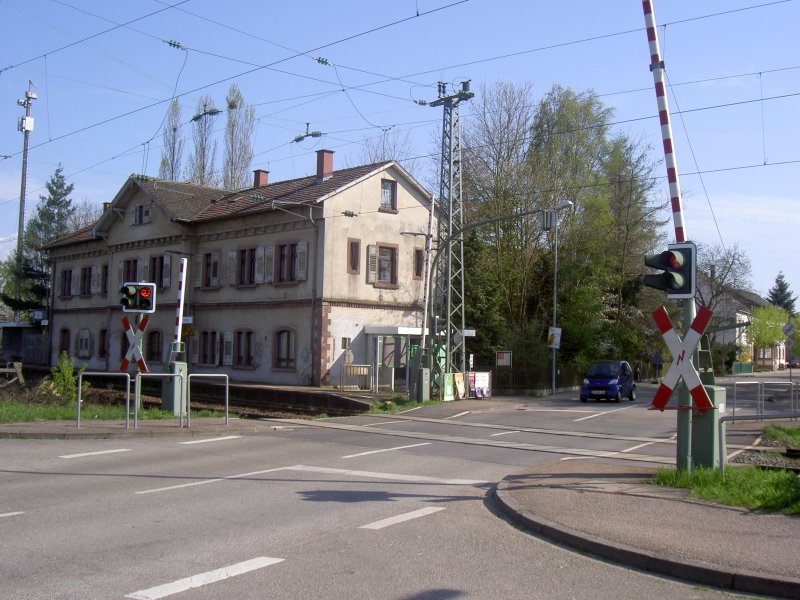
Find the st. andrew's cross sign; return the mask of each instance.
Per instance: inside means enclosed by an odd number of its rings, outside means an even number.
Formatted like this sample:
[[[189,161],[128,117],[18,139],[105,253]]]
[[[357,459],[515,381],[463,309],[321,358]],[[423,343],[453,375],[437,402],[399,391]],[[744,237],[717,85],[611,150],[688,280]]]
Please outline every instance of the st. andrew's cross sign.
[[[694,401],[694,407],[701,412],[715,408],[710,399],[690,358],[709,323],[713,313],[705,307],[700,308],[683,340],[678,336],[664,307],[663,306],[652,313],[658,328],[663,337],[672,356],[672,362],[653,400],[651,407],[658,410],[664,410],[678,381],[682,376]]]

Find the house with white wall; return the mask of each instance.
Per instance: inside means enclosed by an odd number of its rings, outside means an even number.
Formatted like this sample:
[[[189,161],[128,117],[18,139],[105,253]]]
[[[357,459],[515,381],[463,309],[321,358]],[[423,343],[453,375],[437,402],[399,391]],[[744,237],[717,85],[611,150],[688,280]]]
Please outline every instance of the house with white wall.
[[[126,181],[95,224],[47,244],[53,274],[50,325],[50,361],[53,365],[63,351],[91,370],[118,371],[128,349],[120,304],[120,286],[130,280],[156,283],[157,307],[143,334],[143,356],[150,371],[165,370],[175,333],[180,259],[187,258],[188,269],[184,285],[184,335],[190,372],[226,373],[232,382],[289,385],[335,385],[345,362],[370,365],[385,376],[402,379],[408,351],[398,352],[421,335],[426,234],[433,197],[395,160],[334,171],[332,150],[319,150],[315,175],[270,184],[267,170],[255,170],[253,187],[235,192],[177,182],[133,176]]]

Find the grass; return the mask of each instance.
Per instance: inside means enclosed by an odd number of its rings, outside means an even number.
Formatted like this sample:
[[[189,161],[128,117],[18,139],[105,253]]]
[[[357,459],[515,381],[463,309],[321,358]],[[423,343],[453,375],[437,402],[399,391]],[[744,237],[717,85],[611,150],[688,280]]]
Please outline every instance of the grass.
[[[437,405],[441,403],[437,400],[430,400],[422,403],[418,403],[414,400],[410,399],[406,395],[396,394],[389,399],[380,401],[375,403],[368,412],[368,414],[396,414],[408,410],[422,406]]]
[[[773,424],[765,427],[763,431],[763,435],[766,440],[772,440],[784,443],[786,447],[795,448],[800,448],[800,427],[788,427]]]
[[[784,470],[767,470],[752,466],[725,469],[725,479],[719,469],[696,468],[691,472],[661,469],[656,472],[653,482],[655,485],[691,489],[690,497],[714,502],[725,505],[743,507],[751,510],[775,512],[781,512],[788,515],[800,515],[800,476],[793,472]]]
[[[35,401],[28,399],[16,399],[10,396],[0,397],[0,424],[61,420],[76,420],[76,405],[59,403]],[[83,402],[81,413],[81,420],[125,420],[125,405],[103,404],[90,404]],[[144,419],[170,419],[175,418],[173,412],[150,407],[138,412],[138,417]],[[222,412],[206,410],[192,410],[192,417],[224,416]]]

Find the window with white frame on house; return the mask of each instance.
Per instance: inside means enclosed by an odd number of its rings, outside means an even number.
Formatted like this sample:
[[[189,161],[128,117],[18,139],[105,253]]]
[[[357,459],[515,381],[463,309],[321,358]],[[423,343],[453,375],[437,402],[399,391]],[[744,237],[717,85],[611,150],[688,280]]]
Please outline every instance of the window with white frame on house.
[[[397,212],[397,183],[392,180],[383,179],[381,182],[381,191],[380,210],[387,212]]]
[[[414,279],[422,279],[424,275],[424,250],[420,248],[415,248],[414,253],[414,266],[413,275]]]
[[[348,274],[358,274],[360,271],[360,240],[352,239],[348,239],[347,270]]]
[[[219,256],[215,253],[205,253],[202,258],[201,275],[200,285],[203,287],[219,287]]]
[[[234,337],[234,366],[239,367],[251,367],[253,364],[254,350],[254,332],[250,330],[236,330]]]
[[[59,355],[65,352],[69,355],[71,355],[70,342],[70,330],[65,328],[60,330],[59,335]]]
[[[78,337],[77,341],[78,345],[77,350],[77,356],[81,358],[87,358],[91,356],[91,340],[90,331],[87,329],[80,329],[78,332]]]
[[[397,260],[399,247],[397,245],[383,244],[371,245],[367,247],[367,282],[373,284],[377,287],[395,287],[398,283],[398,264]]]
[[[97,351],[98,358],[104,358],[108,357],[108,329],[100,329],[98,336],[98,353]]]
[[[256,248],[239,249],[237,256],[237,268],[236,285],[251,285],[256,283]]]
[[[87,267],[81,267],[80,293],[81,296],[90,296],[92,293],[92,267],[91,266]]]
[[[163,354],[162,343],[162,336],[160,330],[153,330],[148,333],[146,347],[146,357],[148,361],[157,362],[161,362]]]
[[[204,365],[215,366],[219,364],[220,333],[216,331],[202,331],[200,334],[199,363]]]
[[[277,246],[278,263],[277,278],[277,282],[293,282],[298,280],[298,244],[292,243],[290,244],[282,244]]]
[[[277,331],[275,335],[274,352],[274,367],[284,369],[293,369],[296,367],[295,348],[295,332],[290,329],[282,329]]]
[[[152,219],[152,207],[148,205],[141,204],[133,207],[132,218],[132,224],[143,224],[150,223]]]
[[[100,292],[103,296],[108,294],[109,272],[109,264],[103,264],[101,268],[101,273]]]
[[[62,297],[68,297],[72,296],[72,269],[62,269],[60,278],[59,295]]]
[[[124,360],[127,354],[130,347],[130,343],[127,336],[125,331],[122,331],[120,339],[120,357],[119,355],[120,360]]]
[[[138,261],[137,257],[132,259],[126,259],[123,263],[123,282],[137,282],[139,277],[138,268]]]
[[[169,259],[164,255],[150,256],[149,275],[149,281],[156,284],[160,289],[168,285],[169,277],[168,273],[169,265]]]

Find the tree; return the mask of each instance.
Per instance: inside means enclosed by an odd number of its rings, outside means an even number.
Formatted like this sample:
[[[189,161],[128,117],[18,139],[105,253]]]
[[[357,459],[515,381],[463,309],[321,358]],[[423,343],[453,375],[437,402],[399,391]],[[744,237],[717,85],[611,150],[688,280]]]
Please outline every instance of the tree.
[[[227,115],[225,134],[223,169],[223,188],[230,190],[236,190],[249,187],[250,183],[250,167],[253,156],[252,136],[255,130],[255,109],[251,107],[246,107],[243,96],[235,83],[230,86],[226,97]]]
[[[51,178],[46,182],[47,196],[41,196],[35,214],[26,224],[24,235],[22,256],[17,258],[16,253],[2,264],[1,271],[4,284],[0,297],[4,303],[16,312],[46,307],[49,293],[50,266],[46,254],[40,248],[51,241],[68,233],[75,211],[69,196],[74,188],[74,184],[67,184],[63,172],[63,167],[59,164]]]
[[[192,118],[192,136],[194,147],[187,165],[186,176],[187,180],[198,185],[214,187],[218,183],[218,176],[215,168],[217,144],[213,137],[215,122],[221,111],[215,107],[212,98],[205,96],[199,99],[196,113]]]
[[[85,199],[77,203],[73,202],[72,206],[74,210],[68,221],[68,231],[76,231],[93,224],[102,216],[103,206]]]
[[[168,112],[166,121],[163,132],[163,146],[162,155],[159,168],[159,178],[173,181],[177,181],[180,176],[183,151],[184,145],[184,141],[179,132],[181,116],[181,108],[178,99],[173,99]]]
[[[785,339],[783,328],[788,321],[789,316],[786,310],[780,307],[773,305],[767,305],[754,310],[751,316],[751,323],[748,329],[748,338],[753,343],[757,358],[760,354],[765,357],[766,353],[763,350],[771,348]],[[761,366],[767,366],[762,357]],[[761,349],[761,354],[757,351]]]
[[[792,316],[795,312],[795,305],[796,297],[792,295],[790,290],[789,285],[786,281],[783,273],[780,271],[776,278],[774,286],[768,292],[767,300],[772,304],[780,307],[784,309]]]

